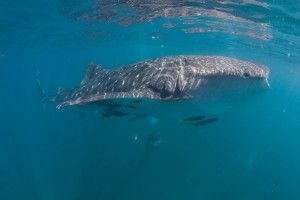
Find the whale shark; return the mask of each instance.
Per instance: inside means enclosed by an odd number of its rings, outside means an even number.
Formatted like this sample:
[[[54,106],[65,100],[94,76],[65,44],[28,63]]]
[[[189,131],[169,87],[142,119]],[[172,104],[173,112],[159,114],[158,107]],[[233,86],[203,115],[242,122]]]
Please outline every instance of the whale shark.
[[[194,125],[205,125],[208,123],[218,121],[217,117],[209,119],[201,114],[216,114],[220,111],[257,96],[267,90],[270,86],[268,82],[269,69],[265,66],[246,61],[220,56],[166,56],[142,61],[113,69],[106,69],[94,63],[87,64],[85,76],[78,87],[68,90],[60,88],[56,96],[47,96],[40,86],[40,82],[38,81],[39,88],[44,100],[61,102],[55,107],[58,109],[76,105],[95,105],[106,108],[101,117],[118,116],[126,116],[133,113],[139,118],[139,116],[151,116],[159,118],[163,117],[168,119],[175,118],[188,123],[195,122]]]

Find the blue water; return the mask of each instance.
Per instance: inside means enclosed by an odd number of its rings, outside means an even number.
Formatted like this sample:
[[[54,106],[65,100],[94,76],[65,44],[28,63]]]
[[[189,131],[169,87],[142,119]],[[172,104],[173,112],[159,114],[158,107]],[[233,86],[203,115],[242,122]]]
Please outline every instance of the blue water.
[[[143,4],[138,1],[91,1],[69,0],[41,1],[30,0],[26,1],[0,1],[0,8],[0,156],[0,200],[36,199],[40,200],[93,199],[111,199],[115,200],[130,199],[165,199],[242,200],[265,199],[280,200],[284,199],[295,200],[300,199],[300,86],[299,81],[300,41],[299,37],[300,11],[297,1],[285,1],[281,3],[274,1],[170,1],[154,3],[148,0]],[[43,88],[50,94],[55,94],[59,86],[70,88],[75,87],[83,77],[86,64],[92,61],[106,68],[113,68],[143,60],[168,55],[221,55],[250,61],[268,66],[270,70],[269,80],[271,87],[268,92],[251,102],[227,112],[218,122],[199,128],[169,126],[162,124],[156,125],[148,121],[129,122],[122,118],[113,118],[103,119],[94,115],[81,116],[80,111],[73,109],[55,110],[56,103],[42,102],[35,81],[35,75],[38,68]],[[162,143],[148,154],[134,139],[135,135],[147,135],[155,129],[160,131]],[[176,12],[171,12],[170,8],[177,8]]]

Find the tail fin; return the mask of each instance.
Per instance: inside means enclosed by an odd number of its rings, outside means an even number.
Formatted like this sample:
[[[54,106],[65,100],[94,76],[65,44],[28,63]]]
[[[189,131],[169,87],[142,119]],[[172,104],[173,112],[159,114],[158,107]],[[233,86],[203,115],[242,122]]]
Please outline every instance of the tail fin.
[[[37,69],[36,76],[36,82],[38,89],[40,95],[43,101],[54,101],[57,99],[54,97],[47,96],[45,91],[41,86],[40,77],[40,73],[39,69]]]

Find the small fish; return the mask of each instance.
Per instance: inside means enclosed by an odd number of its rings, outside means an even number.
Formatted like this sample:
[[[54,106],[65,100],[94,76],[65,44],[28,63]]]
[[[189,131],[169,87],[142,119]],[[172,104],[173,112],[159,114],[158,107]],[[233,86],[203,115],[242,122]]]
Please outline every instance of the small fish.
[[[91,103],[95,105],[96,105],[100,107],[114,108],[121,107],[121,105],[111,100],[105,100],[101,101],[96,101]]]
[[[182,120],[187,122],[188,121],[196,121],[201,120],[205,118],[205,116],[194,116],[196,117],[185,118]]]
[[[208,124],[218,121],[219,119],[220,118],[216,117],[214,118],[213,118],[205,120],[199,121],[194,123],[190,123],[191,125],[198,126],[206,126]]]
[[[139,103],[143,101],[141,100],[134,100],[136,101],[132,101],[132,103]]]

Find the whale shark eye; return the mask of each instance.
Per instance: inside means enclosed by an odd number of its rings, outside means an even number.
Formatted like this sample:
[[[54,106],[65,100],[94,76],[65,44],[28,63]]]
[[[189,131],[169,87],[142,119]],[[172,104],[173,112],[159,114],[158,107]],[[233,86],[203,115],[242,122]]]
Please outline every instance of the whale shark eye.
[[[244,79],[245,78],[249,78],[250,76],[250,74],[246,72],[244,73],[243,74]]]

